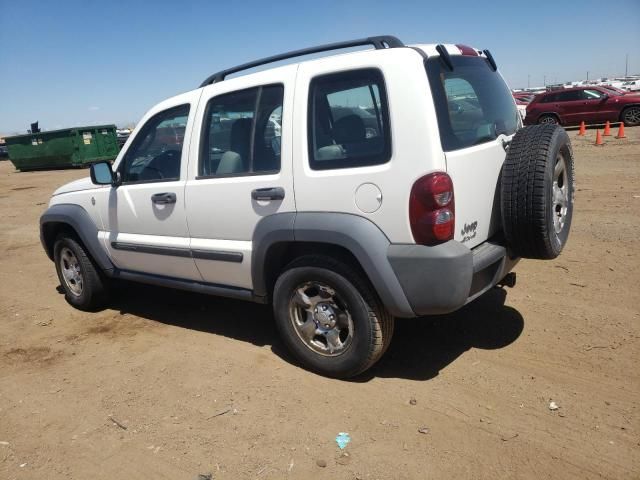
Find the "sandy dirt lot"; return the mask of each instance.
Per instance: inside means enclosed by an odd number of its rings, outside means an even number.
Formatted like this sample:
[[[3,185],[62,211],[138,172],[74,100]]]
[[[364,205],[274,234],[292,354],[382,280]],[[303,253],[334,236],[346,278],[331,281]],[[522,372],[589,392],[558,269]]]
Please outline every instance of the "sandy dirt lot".
[[[0,479],[193,479],[210,472],[217,479],[419,479],[467,478],[640,479],[640,128],[627,129],[627,140],[608,139],[604,147],[592,146],[595,131],[583,139],[570,132],[574,144],[578,187],[574,221],[568,247],[557,261],[523,261],[517,266],[518,284],[512,291],[495,290],[453,315],[399,322],[390,350],[374,369],[354,381],[337,381],[311,374],[293,364],[277,337],[269,307],[137,285],[123,287],[106,311],[85,314],[70,307],[59,292],[54,267],[39,245],[38,220],[56,186],[88,174],[87,170],[17,173],[7,161],[0,165]],[[348,432],[352,439],[342,456],[334,440],[338,432]],[[551,400],[560,407],[553,412],[549,407]]]

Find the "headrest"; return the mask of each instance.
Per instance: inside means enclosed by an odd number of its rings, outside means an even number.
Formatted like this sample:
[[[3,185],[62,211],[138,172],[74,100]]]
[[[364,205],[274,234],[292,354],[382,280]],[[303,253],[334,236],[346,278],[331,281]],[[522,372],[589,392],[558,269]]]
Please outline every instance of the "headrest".
[[[335,141],[340,144],[360,142],[366,140],[366,132],[363,120],[357,114],[351,114],[341,118],[334,123],[332,134]]]

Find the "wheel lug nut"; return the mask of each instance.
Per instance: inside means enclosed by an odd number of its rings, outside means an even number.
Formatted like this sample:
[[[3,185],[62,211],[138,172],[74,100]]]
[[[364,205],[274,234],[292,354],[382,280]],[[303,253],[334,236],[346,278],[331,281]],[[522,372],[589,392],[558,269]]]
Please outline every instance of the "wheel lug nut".
[[[329,320],[334,320],[335,318],[335,317],[332,313],[329,318],[331,319]]]

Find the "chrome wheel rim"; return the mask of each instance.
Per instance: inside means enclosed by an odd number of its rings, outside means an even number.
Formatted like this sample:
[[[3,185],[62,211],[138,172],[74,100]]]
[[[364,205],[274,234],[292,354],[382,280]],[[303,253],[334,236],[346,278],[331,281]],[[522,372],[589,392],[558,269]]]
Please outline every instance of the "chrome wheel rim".
[[[553,197],[553,214],[554,228],[556,233],[559,234],[565,226],[566,219],[569,203],[569,192],[567,174],[566,163],[564,157],[559,154],[556,160],[554,169],[552,193]]]
[[[541,117],[540,122],[542,124],[556,124],[557,122],[555,118],[551,116],[546,116],[542,118]]]
[[[81,296],[83,289],[83,277],[79,262],[75,254],[68,248],[63,247],[60,253],[59,265],[65,285],[70,293],[76,296]]]
[[[351,346],[353,338],[353,320],[343,300],[334,288],[324,283],[312,281],[303,283],[294,289],[289,304],[289,317],[295,332],[306,347],[318,354],[329,357],[333,357],[341,355]]]
[[[633,107],[628,109],[625,113],[624,117],[625,117],[625,122],[634,124],[636,123],[640,123],[640,107]]]

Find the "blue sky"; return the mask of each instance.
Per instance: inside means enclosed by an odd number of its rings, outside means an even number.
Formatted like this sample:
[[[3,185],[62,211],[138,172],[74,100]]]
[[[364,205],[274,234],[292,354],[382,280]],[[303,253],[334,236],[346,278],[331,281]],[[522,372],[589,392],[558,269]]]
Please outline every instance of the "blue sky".
[[[381,34],[394,34],[407,43],[462,43],[491,50],[511,87],[526,86],[529,74],[531,85],[542,85],[545,74],[547,82],[583,79],[588,69],[590,77],[624,74],[625,54],[629,53],[629,73],[640,73],[640,0],[526,2],[478,1],[374,1],[346,0],[325,2],[244,0],[210,1],[59,1],[0,0],[0,134],[22,132],[36,119],[45,130],[85,124],[136,122],[150,106],[167,97],[196,87],[211,72],[253,59],[315,44]]]

